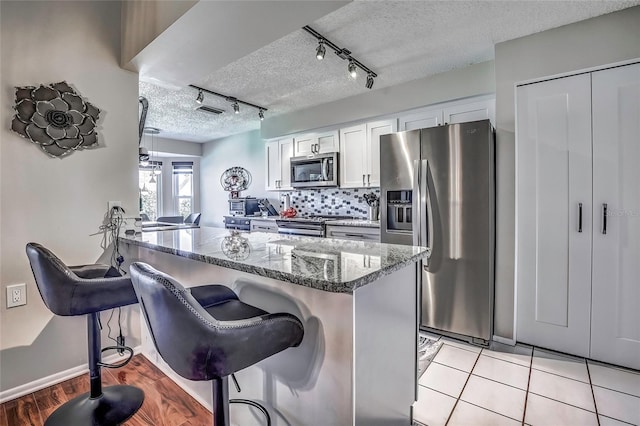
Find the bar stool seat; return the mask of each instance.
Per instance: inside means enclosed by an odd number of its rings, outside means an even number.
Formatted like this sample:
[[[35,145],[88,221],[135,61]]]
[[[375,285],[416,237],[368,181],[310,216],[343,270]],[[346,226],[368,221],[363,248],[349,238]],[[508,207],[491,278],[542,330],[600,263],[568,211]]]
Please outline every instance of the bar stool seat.
[[[303,326],[299,319],[289,313],[270,313],[251,305],[241,302],[233,290],[221,285],[208,285],[186,289],[172,277],[144,263],[133,263],[130,269],[132,282],[156,349],[168,365],[181,376],[190,380],[212,380],[213,394],[213,426],[229,426],[229,402],[238,402],[248,404],[260,409],[265,415],[270,425],[270,418],[266,409],[256,402],[245,400],[228,400],[228,376],[286,349],[300,345],[304,334]]]
[[[100,264],[76,266],[67,266],[49,250],[37,243],[28,243],[26,250],[38,289],[46,306],[56,315],[67,316],[87,315],[88,359],[90,374],[90,392],[79,396],[65,403],[50,415],[45,422],[45,426],[69,426],[73,425],[102,426],[119,425],[134,415],[142,405],[144,398],[143,391],[133,386],[119,385],[102,388],[100,367],[117,368],[126,365],[133,355],[133,350],[125,346],[114,346],[103,349],[116,349],[128,352],[129,356],[125,361],[117,364],[106,364],[101,362],[101,348],[99,318],[99,312],[105,310],[137,303],[137,299],[129,278],[122,277],[115,268]]]

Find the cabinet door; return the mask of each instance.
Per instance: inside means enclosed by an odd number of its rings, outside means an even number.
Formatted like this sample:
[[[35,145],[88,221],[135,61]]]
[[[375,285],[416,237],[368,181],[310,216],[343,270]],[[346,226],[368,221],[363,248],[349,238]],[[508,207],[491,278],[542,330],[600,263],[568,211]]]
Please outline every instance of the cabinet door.
[[[486,100],[461,104],[445,108],[443,112],[444,116],[444,122],[451,124],[489,119],[495,128],[495,99],[488,99]]]
[[[366,127],[367,137],[367,153],[366,157],[367,179],[367,186],[372,187],[380,187],[380,136],[385,134],[397,132],[397,119],[392,119],[390,120],[386,120],[368,123]]]
[[[438,126],[443,124],[443,112],[441,108],[430,108],[412,114],[400,117],[399,122],[399,127],[400,131],[405,131]]]
[[[292,189],[291,184],[291,162],[290,160],[293,155],[293,144],[294,142],[292,138],[285,139],[281,139],[279,142],[279,154],[281,171],[280,173],[281,179],[279,189]]]
[[[281,179],[281,168],[279,156],[279,140],[267,142],[265,145],[266,173],[266,190],[277,190],[279,182]]]
[[[294,145],[293,154],[294,157],[310,155],[312,154],[317,140],[314,134],[306,134],[294,137],[293,141]]]
[[[353,188],[366,186],[366,167],[365,169],[367,136],[365,123],[356,126],[340,129],[340,151],[339,155],[340,171],[340,187]]]
[[[339,151],[339,132],[337,131],[333,131],[316,135],[316,142],[319,153],[326,153],[335,152]]]
[[[640,370],[640,155],[640,64],[636,64],[592,73],[593,107],[593,186],[593,292],[591,358]],[[602,207],[607,204],[607,216]]]
[[[590,75],[575,76],[517,87],[516,164],[516,259],[517,303],[517,340],[531,344],[582,356],[589,356],[591,291],[591,173],[591,116]],[[582,229],[580,225],[580,203],[582,203]]]

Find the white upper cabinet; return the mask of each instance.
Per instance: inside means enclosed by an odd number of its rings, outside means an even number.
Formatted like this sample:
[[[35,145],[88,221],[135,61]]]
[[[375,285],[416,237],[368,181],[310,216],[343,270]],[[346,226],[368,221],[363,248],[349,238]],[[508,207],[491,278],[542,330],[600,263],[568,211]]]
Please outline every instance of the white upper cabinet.
[[[303,134],[294,137],[294,157],[312,155],[322,153],[337,152],[339,148],[338,130],[325,132]]]
[[[290,159],[293,153],[293,138],[284,138],[270,141],[265,144],[266,174],[266,190],[286,190],[291,189],[290,168]]]
[[[482,101],[459,104],[443,108],[444,123],[451,124],[489,119],[495,128],[495,100],[493,99],[482,100]]]
[[[350,188],[366,186],[366,147],[367,143],[366,124],[362,124],[356,126],[340,129],[340,135],[341,147],[339,155],[340,172],[340,186]]]
[[[392,119],[367,123],[366,127],[367,141],[366,162],[369,166],[367,171],[368,175],[367,180],[367,186],[376,187],[380,187],[380,136],[386,134],[397,132],[397,119]]]
[[[399,117],[399,131],[406,131],[439,126],[443,124],[443,109],[438,107],[439,108],[428,108],[405,115]]]
[[[462,100],[439,105],[434,107],[429,107],[418,110],[405,115],[401,115],[399,119],[399,131],[406,131],[424,128],[434,127],[445,124],[451,124],[489,119],[495,128],[495,98],[491,97],[478,100]]]
[[[378,187],[380,183],[380,135],[397,132],[397,119],[388,119],[344,128],[340,130],[340,186],[348,188],[367,187]]]

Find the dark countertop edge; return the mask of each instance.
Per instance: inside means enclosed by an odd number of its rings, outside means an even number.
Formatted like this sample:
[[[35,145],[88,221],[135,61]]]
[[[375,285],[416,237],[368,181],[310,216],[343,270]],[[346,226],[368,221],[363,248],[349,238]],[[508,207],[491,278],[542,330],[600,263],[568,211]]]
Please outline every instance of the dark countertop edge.
[[[133,240],[121,237],[122,242],[174,255],[201,262],[278,280],[316,289],[334,293],[344,293],[351,294],[357,289],[375,281],[381,277],[392,273],[418,261],[428,256],[428,251],[420,254],[415,254],[403,261],[386,267],[358,279],[342,283],[337,283],[329,281],[303,277],[284,272],[280,272],[230,260],[223,260],[218,258],[170,248],[157,245],[137,240]]]

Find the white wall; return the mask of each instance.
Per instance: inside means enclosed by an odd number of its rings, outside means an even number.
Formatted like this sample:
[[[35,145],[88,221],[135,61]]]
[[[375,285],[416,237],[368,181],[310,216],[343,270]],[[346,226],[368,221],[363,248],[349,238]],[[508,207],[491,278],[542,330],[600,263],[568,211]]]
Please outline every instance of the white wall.
[[[2,101],[0,105],[0,162],[1,303],[0,312],[0,392],[86,363],[86,320],[82,317],[58,317],[51,314],[41,301],[25,253],[25,244],[33,240],[49,247],[65,262],[73,265],[96,262],[104,253],[101,245],[102,235],[94,235],[103,222],[108,200],[120,200],[127,211],[138,211],[137,180],[138,84],[137,75],[119,68],[120,50],[120,2],[102,1],[1,1],[0,8]],[[64,159],[51,159],[33,144],[8,130],[13,113],[14,86],[45,84],[66,80],[102,111],[99,126],[100,148],[75,153]],[[6,310],[6,284],[27,283],[27,305]],[[125,314],[125,330],[130,344],[136,345],[139,339],[138,316]]]
[[[202,210],[201,225],[207,226],[224,227],[222,215],[228,215],[228,205],[229,193],[223,190],[220,181],[221,174],[227,169],[234,166],[242,166],[252,174],[252,183],[247,191],[242,191],[241,196],[250,196],[258,198],[268,198],[279,211],[278,197],[275,193],[265,191],[265,147],[259,131],[255,130],[210,142],[203,145],[203,156],[201,160],[201,204]]]
[[[148,149],[150,153],[155,152],[166,154],[170,154],[178,156],[192,156],[200,157],[202,154],[202,144],[194,142],[165,138],[156,136],[152,138],[148,135],[144,134],[141,145]]]
[[[199,0],[161,1],[148,1],[126,0],[122,2],[122,41],[121,62],[124,67],[142,50],[187,11],[196,4]]]
[[[267,116],[261,125],[261,135],[265,140],[293,133],[390,114],[419,107],[462,98],[495,93],[495,84],[494,61],[485,62],[423,78],[383,89],[368,91],[360,95],[273,117]]]
[[[496,268],[496,334],[508,338],[513,336],[514,301],[515,193],[515,110],[514,105],[515,83],[617,62],[640,57],[640,6],[621,11],[587,20],[496,45],[495,58],[497,97],[496,102],[497,137],[497,245]]]

